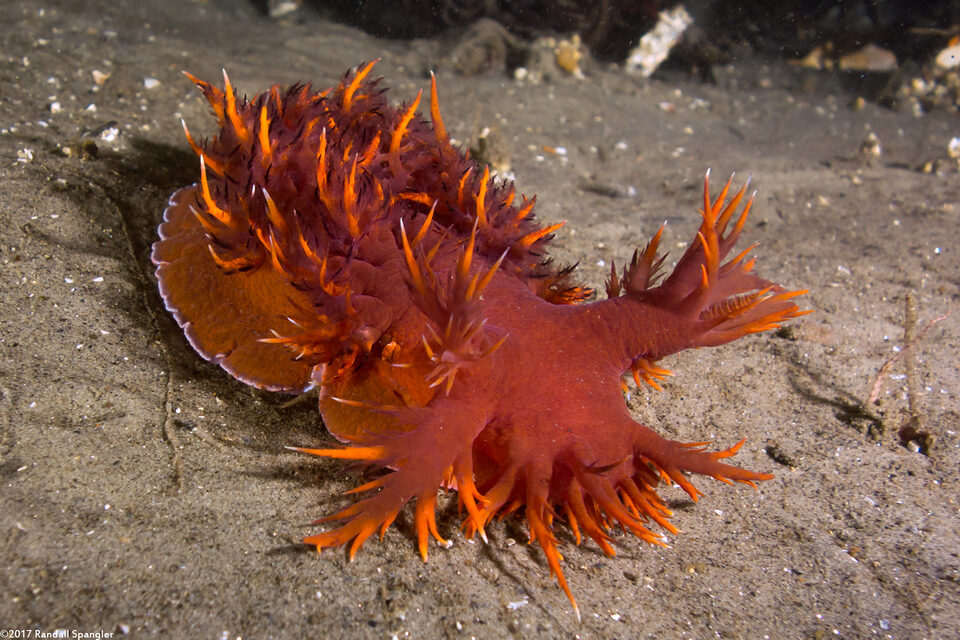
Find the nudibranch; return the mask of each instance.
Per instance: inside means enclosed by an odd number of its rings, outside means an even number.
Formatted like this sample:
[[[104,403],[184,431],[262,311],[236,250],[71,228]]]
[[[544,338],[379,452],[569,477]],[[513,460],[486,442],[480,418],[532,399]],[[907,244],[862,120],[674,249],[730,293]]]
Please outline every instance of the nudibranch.
[[[664,357],[688,348],[721,345],[803,314],[792,299],[805,291],[789,291],[754,274],[748,248],[727,260],[743,229],[753,199],[727,183],[713,199],[705,179],[700,229],[668,276],[658,248],[662,227],[619,273],[612,265],[605,299],[589,302],[594,292],[573,282],[572,268],[553,265],[545,251],[560,223],[543,226],[533,216],[535,199],[521,196],[451,143],[438,108],[436,80],[431,79],[430,122],[418,115],[422,90],[410,103],[391,107],[378,83],[367,79],[373,62],[348,72],[335,88],[317,92],[308,85],[275,86],[249,100],[238,97],[225,73],[223,89],[190,76],[214,110],[220,132],[202,144],[184,131],[200,162],[199,182],[173,193],[152,252],[161,296],[197,352],[243,382],[262,389],[299,393],[317,387],[323,424],[342,445],[295,449],[304,453],[353,461],[381,469],[382,474],[348,492],[363,496],[350,506],[313,524],[336,521],[338,526],[303,540],[319,550],[348,544],[351,559],[371,533],[384,533],[407,503],[413,502],[413,536],[425,561],[430,536],[445,544],[434,514],[439,490],[457,491],[466,536],[482,536],[492,517],[521,512],[552,573],[577,609],[562,569],[555,527],[563,521],[578,543],[583,533],[612,556],[610,528],[617,525],[652,544],[664,544],[650,523],[675,534],[670,511],[655,491],[659,483],[677,484],[695,501],[700,494],[685,474],[695,473],[751,485],[773,477],[725,464],[744,441],[723,450],[665,439],[632,419],[624,398],[627,374],[654,387],[670,372],[657,364]]]

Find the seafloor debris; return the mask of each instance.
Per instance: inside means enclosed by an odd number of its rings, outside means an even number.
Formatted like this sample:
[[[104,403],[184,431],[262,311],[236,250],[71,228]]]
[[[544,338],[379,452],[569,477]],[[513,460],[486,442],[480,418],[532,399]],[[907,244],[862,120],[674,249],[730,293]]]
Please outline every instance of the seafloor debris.
[[[882,146],[879,138],[875,133],[870,131],[861,143],[858,151],[861,157],[865,160],[870,160],[878,158],[882,155]]]
[[[846,71],[887,72],[897,70],[898,62],[895,54],[889,50],[871,43],[865,45],[859,49],[841,55],[836,50],[832,42],[826,42],[811,49],[807,55],[800,59],[791,61],[792,65],[819,70],[829,70],[838,69]]]
[[[944,69],[953,69],[960,66],[960,36],[951,40],[947,47],[939,52],[935,59],[935,63],[940,67]]]
[[[498,130],[484,127],[470,146],[470,155],[480,163],[489,165],[495,175],[510,177],[512,150],[510,144]]]
[[[474,23],[459,37],[457,42],[452,48],[448,57],[450,64],[459,75],[472,76],[490,73],[505,73],[508,69],[510,60],[522,57],[525,47],[523,40],[511,34],[506,28],[496,21],[488,18],[483,18]]]
[[[894,364],[903,358],[904,364],[908,407],[906,413],[906,418],[897,432],[902,444],[913,451],[929,455],[937,435],[925,429],[926,417],[920,409],[919,391],[914,350],[934,325],[951,316],[952,310],[931,320],[918,333],[917,329],[918,315],[916,297],[913,292],[908,292],[905,301],[904,334],[902,348],[882,365],[874,381],[868,400],[868,405],[873,405],[879,401],[884,380],[889,374]]]
[[[267,9],[268,15],[272,18],[276,18],[287,17],[301,8],[302,0],[267,0]]]
[[[895,70],[898,66],[896,55],[889,50],[870,43],[857,50],[846,54],[840,57],[837,64],[841,70],[852,71],[886,72]]]
[[[538,38],[527,47],[523,64],[513,69],[513,75],[516,80],[531,84],[537,84],[544,82],[560,81],[572,78],[585,79],[584,69],[593,64],[589,51],[577,34],[567,38],[560,39],[550,36]]]
[[[926,161],[918,169],[923,173],[934,173],[939,175],[960,172],[960,136],[953,136],[946,144],[946,154]]]
[[[626,71],[636,73],[644,77],[649,77],[667,57],[670,51],[693,20],[682,4],[678,4],[674,8],[660,13],[656,26],[642,37],[638,45],[630,53],[626,61]]]
[[[587,53],[585,48],[581,41],[579,35],[575,34],[569,39],[561,39],[554,48],[554,59],[557,67],[579,79],[584,77],[581,67],[581,61],[586,57]]]
[[[938,53],[931,63],[924,65],[919,74],[902,83],[894,98],[894,103],[900,107],[911,108],[918,113],[940,110],[955,112],[960,110],[960,36],[955,36],[948,41],[947,46]]]

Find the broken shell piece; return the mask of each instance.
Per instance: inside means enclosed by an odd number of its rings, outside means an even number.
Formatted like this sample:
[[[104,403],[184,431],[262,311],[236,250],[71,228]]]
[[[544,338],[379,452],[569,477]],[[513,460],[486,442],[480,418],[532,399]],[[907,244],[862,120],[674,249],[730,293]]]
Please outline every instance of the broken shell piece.
[[[829,42],[826,46],[818,46],[811,50],[806,56],[801,59],[795,60],[791,60],[790,64],[806,68],[810,68],[820,70],[833,68],[833,62],[828,56]]]
[[[626,63],[626,70],[631,73],[638,73],[644,77],[649,77],[667,57],[670,51],[679,40],[682,34],[694,20],[682,5],[678,5],[672,9],[661,12],[657,24],[641,38],[639,44],[630,53]]]
[[[838,62],[839,68],[843,70],[856,71],[867,71],[876,72],[891,71],[897,68],[897,58],[892,52],[871,43],[854,52],[842,56]]]
[[[859,150],[860,154],[867,157],[878,157],[882,155],[882,148],[879,137],[871,131],[865,138],[861,144]]]
[[[270,17],[275,19],[287,16],[299,10],[303,0],[268,0],[267,4],[268,14]]]
[[[952,69],[960,66],[960,42],[947,47],[938,53],[935,59],[937,65],[942,68],[947,69]]]
[[[960,159],[960,137],[953,137],[949,142],[947,148],[948,157],[956,159]]]

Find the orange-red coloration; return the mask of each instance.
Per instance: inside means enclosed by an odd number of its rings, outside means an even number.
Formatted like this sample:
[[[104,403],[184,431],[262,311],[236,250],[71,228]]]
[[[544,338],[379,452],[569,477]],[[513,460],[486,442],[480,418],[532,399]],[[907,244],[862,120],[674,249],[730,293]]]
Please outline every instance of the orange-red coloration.
[[[408,502],[415,501],[414,524],[419,550],[426,560],[429,535],[442,543],[434,513],[439,489],[455,490],[466,513],[465,534],[482,536],[490,519],[523,509],[532,541],[542,546],[550,569],[573,602],[560,562],[554,526],[563,519],[579,542],[582,532],[612,556],[609,527],[619,525],[654,545],[663,543],[648,523],[676,532],[655,489],[660,482],[679,484],[694,500],[700,495],[684,472],[750,484],[772,477],[723,464],[743,442],[721,451],[665,439],[631,419],[620,389],[626,372],[654,386],[671,373],[656,364],[663,357],[687,348],[723,344],[802,314],[791,299],[797,295],[754,275],[745,252],[723,263],[741,233],[752,199],[738,213],[746,187],[731,195],[729,181],[713,201],[705,183],[701,229],[670,275],[663,277],[658,233],[621,273],[612,268],[606,299],[586,304],[592,292],[571,282],[571,270],[553,266],[544,251],[558,225],[540,226],[531,214],[534,199],[516,200],[513,186],[496,182],[450,142],[440,117],[435,80],[431,87],[431,125],[415,113],[419,100],[398,108],[388,105],[376,81],[366,81],[372,62],[347,75],[334,90],[317,94],[309,85],[270,90],[249,100],[238,99],[226,78],[224,90],[192,77],[212,106],[221,131],[202,145],[186,134],[201,162],[200,182],[173,194],[152,253],[162,296],[196,350],[244,382],[266,389],[294,392],[320,387],[320,410],[328,430],[347,446],[298,450],[316,455],[359,461],[384,469],[385,474],[351,491],[365,495],[350,507],[317,522],[339,521],[338,526],[304,540],[320,549],[349,544],[351,558],[368,536],[384,532]]]

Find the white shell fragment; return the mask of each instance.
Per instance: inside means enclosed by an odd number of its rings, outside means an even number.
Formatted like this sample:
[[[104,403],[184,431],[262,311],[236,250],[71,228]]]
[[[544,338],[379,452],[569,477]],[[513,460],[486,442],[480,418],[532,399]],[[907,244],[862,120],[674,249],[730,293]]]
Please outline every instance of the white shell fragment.
[[[960,44],[956,44],[947,47],[939,52],[935,59],[937,65],[945,69],[951,69],[960,66]]]
[[[651,31],[647,32],[640,40],[639,44],[631,51],[626,63],[626,70],[631,73],[638,73],[644,77],[649,77],[667,57],[670,51],[693,20],[681,3],[672,9],[660,13],[658,22]]]

